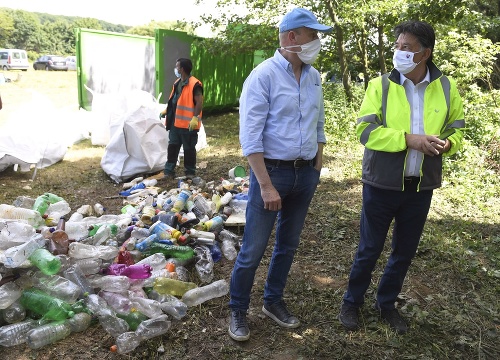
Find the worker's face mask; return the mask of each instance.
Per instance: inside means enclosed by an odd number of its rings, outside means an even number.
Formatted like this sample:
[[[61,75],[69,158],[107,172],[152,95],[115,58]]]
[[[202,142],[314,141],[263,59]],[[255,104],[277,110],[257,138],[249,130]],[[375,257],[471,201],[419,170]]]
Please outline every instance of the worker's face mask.
[[[177,78],[181,77],[181,75],[178,69],[176,68],[174,68],[174,73]]]
[[[301,61],[306,64],[312,64],[317,58],[321,49],[321,43],[320,39],[316,39],[305,44],[282,47],[285,50],[289,52],[296,53]],[[297,48],[300,47],[302,51],[297,51],[289,50],[289,48]]]
[[[402,74],[407,74],[415,69],[416,67],[422,60],[420,62],[416,63],[413,61],[414,55],[419,53],[423,51],[423,49],[418,52],[413,53],[408,51],[396,50],[394,51],[393,62],[394,68]]]

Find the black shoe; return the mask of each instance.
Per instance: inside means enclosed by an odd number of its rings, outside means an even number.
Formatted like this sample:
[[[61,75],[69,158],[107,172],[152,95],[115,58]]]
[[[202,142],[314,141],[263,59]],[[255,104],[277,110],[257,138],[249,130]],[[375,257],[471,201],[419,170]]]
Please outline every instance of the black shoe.
[[[340,310],[338,317],[339,320],[344,327],[346,329],[350,331],[355,331],[359,329],[359,321],[358,308],[343,303]]]
[[[228,332],[231,338],[237,341],[245,341],[249,339],[250,335],[248,324],[246,318],[246,312],[241,310],[232,310],[231,313],[230,323],[229,327]]]
[[[381,318],[382,319],[389,324],[390,327],[399,334],[404,334],[408,332],[408,327],[405,321],[401,316],[396,308],[389,310],[380,310],[377,302],[374,307],[378,311]]]
[[[283,300],[276,303],[268,305],[264,304],[262,310],[265,314],[275,321],[281,326],[287,328],[295,328],[300,325],[300,321],[294,316],[289,312]]]

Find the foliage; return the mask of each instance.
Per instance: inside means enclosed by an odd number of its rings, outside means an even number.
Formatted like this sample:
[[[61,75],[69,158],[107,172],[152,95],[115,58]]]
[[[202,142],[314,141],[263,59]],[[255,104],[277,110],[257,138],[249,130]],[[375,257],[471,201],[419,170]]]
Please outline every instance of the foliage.
[[[125,32],[131,34],[144,36],[155,37],[155,29],[163,29],[187,32],[189,34],[193,34],[193,29],[191,25],[181,21],[167,21],[161,22],[155,21],[151,21],[149,24],[132,27]]]

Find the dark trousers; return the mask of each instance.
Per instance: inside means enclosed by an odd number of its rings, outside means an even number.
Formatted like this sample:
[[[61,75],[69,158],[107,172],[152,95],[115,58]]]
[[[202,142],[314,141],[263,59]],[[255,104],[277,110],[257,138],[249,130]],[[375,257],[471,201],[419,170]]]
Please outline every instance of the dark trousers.
[[[391,222],[395,220],[392,237],[392,250],[381,279],[378,286],[377,299],[380,309],[385,310],[394,309],[396,299],[402,288],[406,274],[417,249],[430,206],[433,190],[416,192],[416,186],[406,186],[407,191],[398,191],[386,190],[363,184],[363,201],[360,224],[360,242],[351,271],[347,290],[344,296],[344,303],[359,308],[364,302],[364,295],[370,284],[373,270],[382,251]]]
[[[169,132],[169,140],[167,160],[165,164],[164,174],[171,175],[175,174],[175,169],[180,150],[182,145],[184,151],[184,163],[185,175],[194,176],[196,171],[196,146],[198,139],[198,131],[190,131],[187,129],[183,129],[172,126]]]

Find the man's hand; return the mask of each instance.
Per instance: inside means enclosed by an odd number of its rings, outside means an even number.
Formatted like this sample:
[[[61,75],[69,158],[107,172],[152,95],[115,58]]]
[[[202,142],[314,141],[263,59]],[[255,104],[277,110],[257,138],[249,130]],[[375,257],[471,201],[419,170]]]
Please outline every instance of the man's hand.
[[[193,116],[193,117],[189,124],[189,131],[192,131],[196,129],[198,125],[199,121],[198,123],[198,118],[197,116]]]
[[[406,134],[405,137],[408,148],[414,149],[423,153],[429,156],[434,156],[439,155],[449,150],[451,143],[447,140],[441,140],[438,136],[432,135],[424,135],[410,134]]]
[[[277,211],[281,210],[282,205],[281,202],[281,198],[278,192],[272,184],[261,186],[261,194],[264,204],[264,209],[272,211]]]
[[[164,110],[160,112],[159,117],[160,121],[163,120],[161,119],[166,117],[166,111]]]

